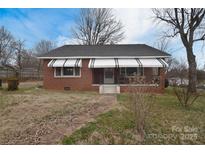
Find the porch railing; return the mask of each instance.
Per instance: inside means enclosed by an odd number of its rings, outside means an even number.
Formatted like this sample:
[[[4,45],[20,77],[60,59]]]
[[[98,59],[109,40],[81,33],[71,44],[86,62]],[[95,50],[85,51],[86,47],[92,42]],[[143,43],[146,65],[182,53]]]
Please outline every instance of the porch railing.
[[[120,76],[117,81],[118,84],[159,84],[160,82],[160,76]]]

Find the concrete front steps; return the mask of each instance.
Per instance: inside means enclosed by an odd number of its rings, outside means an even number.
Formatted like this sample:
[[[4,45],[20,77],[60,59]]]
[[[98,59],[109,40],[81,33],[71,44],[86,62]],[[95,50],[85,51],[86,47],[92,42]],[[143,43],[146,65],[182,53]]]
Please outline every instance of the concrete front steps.
[[[99,93],[102,94],[116,94],[120,93],[120,86],[119,85],[107,84],[102,84],[104,85],[100,85],[99,88]]]

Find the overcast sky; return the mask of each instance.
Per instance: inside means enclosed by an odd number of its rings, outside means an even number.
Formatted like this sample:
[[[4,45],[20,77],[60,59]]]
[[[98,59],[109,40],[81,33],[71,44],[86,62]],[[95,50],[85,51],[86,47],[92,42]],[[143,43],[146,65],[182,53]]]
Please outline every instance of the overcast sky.
[[[79,9],[0,9],[0,26],[4,26],[17,38],[25,40],[26,46],[28,48],[32,48],[38,41],[42,39],[51,40],[56,42],[58,46],[65,44],[70,44],[74,43],[71,38],[70,29],[74,24],[75,19],[79,12]],[[156,41],[160,38],[162,30],[165,27],[154,22],[153,18],[152,9],[114,9],[113,12],[119,20],[120,19],[124,26],[125,38],[121,43],[129,44],[138,43],[144,43],[152,46],[156,46]],[[186,59],[186,54],[180,40],[176,38],[170,42],[170,50],[173,56],[179,59]],[[197,57],[198,64],[201,68],[203,66],[205,59],[205,52],[201,49],[200,45],[195,47],[195,53]]]

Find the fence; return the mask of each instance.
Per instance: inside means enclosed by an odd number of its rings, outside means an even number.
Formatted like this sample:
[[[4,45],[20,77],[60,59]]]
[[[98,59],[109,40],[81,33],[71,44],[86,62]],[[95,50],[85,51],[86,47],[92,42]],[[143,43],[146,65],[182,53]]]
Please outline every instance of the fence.
[[[42,72],[41,70],[40,73],[37,69],[33,68],[26,68],[22,69],[19,73],[19,79],[22,80],[42,80],[43,77]],[[15,77],[16,73],[16,72],[8,68],[0,68],[0,77],[1,79],[5,79]]]

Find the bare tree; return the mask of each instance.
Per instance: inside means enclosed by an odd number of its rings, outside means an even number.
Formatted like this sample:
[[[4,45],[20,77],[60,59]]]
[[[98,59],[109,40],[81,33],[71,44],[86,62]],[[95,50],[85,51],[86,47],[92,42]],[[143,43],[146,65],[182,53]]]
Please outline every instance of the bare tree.
[[[56,47],[55,43],[51,41],[47,40],[42,40],[35,45],[35,49],[34,49],[37,55],[40,55],[48,52]]]
[[[168,52],[171,52],[170,45],[170,40],[165,38],[164,40],[164,38],[160,38],[160,39],[156,41],[156,48],[158,48],[160,50],[166,52],[164,51]]]
[[[20,40],[16,40],[18,41],[15,41],[13,46],[15,50],[15,59],[17,68],[19,73],[21,73],[22,67],[23,52],[24,54],[26,51],[24,43],[24,41]]]
[[[38,69],[39,66],[38,65],[39,61],[33,52],[28,50],[24,50],[26,51],[22,52],[22,61],[21,62],[22,68],[33,68]]]
[[[10,32],[8,31],[2,26],[1,28],[0,26],[0,63],[4,65],[8,64],[11,59],[13,55],[14,49],[13,47],[14,39]]]
[[[91,8],[87,9],[81,9],[80,14],[77,20],[76,19],[76,24],[72,31],[75,40],[76,39],[80,44],[90,45],[101,44],[99,45],[108,44],[113,44],[117,43],[123,39],[124,35],[122,23],[118,20],[116,18],[113,14],[112,9],[102,8],[97,9],[95,8]]]
[[[47,40],[40,40],[42,41],[38,42],[34,48],[34,52],[35,52],[37,56],[40,55],[41,55],[48,52],[56,47],[55,43],[51,41]],[[39,76],[39,78],[42,71],[42,65],[43,65],[41,60],[38,60],[37,64],[38,62],[38,64],[37,68]]]
[[[176,77],[180,79],[180,83],[181,85],[184,84],[184,80],[187,79],[188,72],[188,68],[186,62],[182,59],[179,61],[175,59],[173,59],[174,62],[170,71],[169,74],[170,75],[172,74],[173,77]]]
[[[179,35],[183,44],[186,49],[187,56],[189,67],[189,83],[188,90],[191,92],[196,92],[196,84],[197,80],[196,73],[196,68],[197,66],[195,57],[193,49],[193,46],[195,42],[204,40],[205,38],[205,9],[197,8],[186,9],[184,8],[178,9],[180,8],[177,8],[173,9],[153,9],[153,13],[154,13],[156,19],[165,23],[169,26],[170,29],[166,32],[165,31],[165,36],[168,37],[174,37],[178,35]]]
[[[13,47],[15,50],[15,57],[14,55],[15,66],[13,66],[13,68],[17,74],[18,76],[16,77],[21,77],[22,70],[26,68],[29,68],[38,69],[39,65],[38,67],[39,60],[37,58],[32,52],[25,48],[25,44],[23,43],[26,41],[18,40],[16,42],[15,40]]]
[[[169,74],[168,72],[169,77],[177,77],[182,78],[180,77],[184,78],[187,78],[188,73],[188,69],[186,61],[182,59],[179,60],[175,58],[172,58],[172,62],[173,61],[171,66],[170,69]]]
[[[164,52],[168,52],[168,53],[172,54],[172,49],[170,47],[170,39],[165,38],[162,38],[158,39],[154,45],[155,47],[156,45],[156,48]],[[166,68],[167,72],[169,72],[172,66],[174,59],[173,57],[170,57],[165,59],[168,64],[168,67]]]

